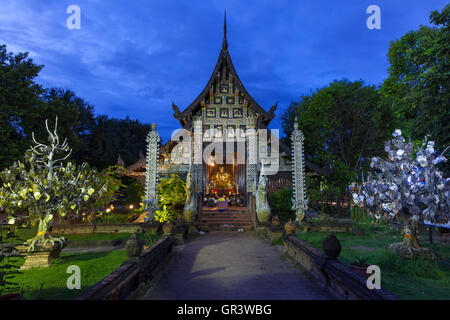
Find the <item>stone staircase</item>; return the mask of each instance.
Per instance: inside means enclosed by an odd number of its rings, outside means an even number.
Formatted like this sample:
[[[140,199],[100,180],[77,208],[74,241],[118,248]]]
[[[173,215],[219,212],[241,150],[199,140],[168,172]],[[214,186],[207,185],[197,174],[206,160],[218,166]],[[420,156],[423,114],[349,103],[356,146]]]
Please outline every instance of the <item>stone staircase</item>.
[[[231,208],[225,209],[221,212],[216,208],[202,208],[198,218],[197,225],[198,229],[206,232],[213,231],[238,231],[239,229],[243,229],[243,231],[249,231],[253,228],[250,215],[247,208]]]

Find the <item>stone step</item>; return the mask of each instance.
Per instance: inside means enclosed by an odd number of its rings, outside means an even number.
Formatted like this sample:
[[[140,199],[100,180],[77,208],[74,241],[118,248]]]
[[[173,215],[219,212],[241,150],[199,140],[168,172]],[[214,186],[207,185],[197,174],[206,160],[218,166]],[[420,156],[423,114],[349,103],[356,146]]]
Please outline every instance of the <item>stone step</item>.
[[[220,213],[218,210],[214,210],[202,209],[199,215],[197,225],[200,230],[207,231],[237,231],[242,228],[245,231],[250,231],[253,227],[250,215],[247,209],[241,210],[230,209],[226,209]]]
[[[201,216],[212,216],[210,217],[219,216],[249,216],[249,214],[247,213],[200,213]]]
[[[199,219],[206,220],[223,220],[221,219],[228,220],[234,220],[232,219],[239,220],[250,220],[252,219],[248,216],[216,216],[212,217],[208,216],[199,216]]]
[[[203,222],[198,222],[198,225],[201,226],[206,226],[225,225],[231,225],[248,226],[252,226],[252,223],[250,222],[237,222],[221,221],[213,222],[209,221],[207,222],[201,221]]]
[[[238,229],[242,229],[245,231],[250,231],[252,230],[252,226],[250,225],[200,225],[197,227],[201,230],[206,231],[238,231]]]
[[[211,232],[217,232],[221,231],[225,232],[234,231],[236,232],[240,230],[238,229],[242,229],[244,233],[245,232],[253,231],[252,230],[251,228],[241,227],[228,227],[230,228],[224,227],[212,227],[210,228],[201,228],[202,231]]]
[[[207,225],[217,225],[221,224],[238,225],[252,225],[251,221],[200,221],[196,224]]]
[[[224,217],[233,216],[240,217],[251,216],[247,213],[200,213],[200,216],[215,217],[221,216]]]

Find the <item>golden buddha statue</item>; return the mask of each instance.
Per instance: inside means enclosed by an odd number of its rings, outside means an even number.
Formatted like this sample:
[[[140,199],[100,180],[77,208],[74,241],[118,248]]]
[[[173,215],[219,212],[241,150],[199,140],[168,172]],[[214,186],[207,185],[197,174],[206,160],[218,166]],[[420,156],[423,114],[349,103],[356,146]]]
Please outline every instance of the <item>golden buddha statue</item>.
[[[231,174],[227,172],[224,171],[224,167],[220,167],[218,172],[213,176],[213,184],[217,187],[222,188],[226,188],[231,189],[233,186],[233,179]]]

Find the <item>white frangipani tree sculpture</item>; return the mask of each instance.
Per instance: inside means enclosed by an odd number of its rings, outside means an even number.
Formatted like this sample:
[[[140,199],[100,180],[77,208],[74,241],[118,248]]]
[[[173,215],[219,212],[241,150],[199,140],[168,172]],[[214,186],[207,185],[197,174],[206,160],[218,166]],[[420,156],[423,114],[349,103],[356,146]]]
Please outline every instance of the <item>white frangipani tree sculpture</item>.
[[[417,239],[418,224],[425,222],[440,224],[449,224],[450,195],[450,179],[443,177],[443,173],[438,169],[438,164],[447,160],[442,154],[438,155],[435,150],[434,142],[425,140],[425,146],[418,147],[416,152],[411,142],[406,142],[402,134],[401,130],[397,129],[393,134],[393,139],[385,143],[385,150],[388,155],[387,159],[373,158],[370,166],[373,169],[368,181],[364,183],[358,193],[353,194],[354,203],[364,207],[376,218],[395,219],[399,217],[404,219],[403,232],[403,242],[390,245],[390,248],[404,257],[412,258],[422,254],[434,256],[432,252],[421,247]]]
[[[80,215],[94,209],[100,200],[109,201],[113,199],[113,195],[109,191],[112,187],[112,180],[106,175],[100,175],[95,169],[91,169],[86,163],[78,166],[66,160],[72,152],[65,140],[61,143],[57,133],[57,117],[53,132],[49,129],[47,119],[45,123],[48,134],[48,144],[37,142],[33,135],[34,144],[25,154],[23,162],[17,161],[10,167],[0,172],[0,207],[4,207],[10,219],[11,224],[15,223],[16,218],[24,214],[27,220],[31,225],[38,224],[38,231],[35,237],[27,241],[27,251],[32,252],[52,250],[57,246],[60,250],[67,241],[63,238],[50,235],[50,230],[56,214],[63,217],[69,214]]]

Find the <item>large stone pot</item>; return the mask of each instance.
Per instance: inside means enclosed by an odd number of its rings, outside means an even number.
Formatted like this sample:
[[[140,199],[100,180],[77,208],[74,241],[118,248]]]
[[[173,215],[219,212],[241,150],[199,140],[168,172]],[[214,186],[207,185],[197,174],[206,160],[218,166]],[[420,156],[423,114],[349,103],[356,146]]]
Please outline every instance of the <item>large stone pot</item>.
[[[286,232],[286,234],[290,235],[295,233],[294,232],[296,231],[296,224],[290,219],[284,226],[284,228]]]
[[[126,255],[129,260],[137,260],[142,252],[143,246],[142,242],[139,240],[136,233],[133,233],[129,239],[127,241],[125,245],[125,251]]]
[[[165,235],[169,235],[172,234],[172,233],[174,226],[170,221],[167,221],[162,227],[163,232]]]
[[[325,238],[322,244],[323,250],[325,254],[331,258],[336,259],[339,255],[341,251],[341,245],[334,233],[332,233],[326,238]]]
[[[276,228],[278,228],[281,224],[280,220],[279,219],[277,214],[276,216],[272,218],[272,225]]]

